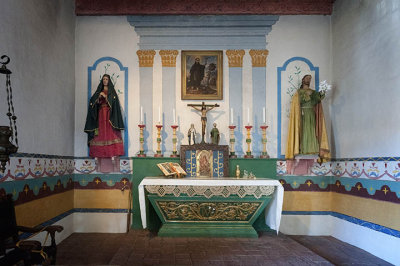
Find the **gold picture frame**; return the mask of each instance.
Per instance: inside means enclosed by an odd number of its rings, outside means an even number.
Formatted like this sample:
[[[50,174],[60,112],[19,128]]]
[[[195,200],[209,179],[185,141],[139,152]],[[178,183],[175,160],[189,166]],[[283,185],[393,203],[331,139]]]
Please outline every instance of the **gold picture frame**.
[[[182,62],[181,69],[182,70],[181,95],[181,100],[223,100],[223,66],[222,62],[223,58],[223,51],[182,51],[181,57]]]

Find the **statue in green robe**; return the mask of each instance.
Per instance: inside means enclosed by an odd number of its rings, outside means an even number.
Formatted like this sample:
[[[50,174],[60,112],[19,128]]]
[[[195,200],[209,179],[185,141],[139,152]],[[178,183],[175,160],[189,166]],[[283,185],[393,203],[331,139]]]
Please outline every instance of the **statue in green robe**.
[[[213,128],[210,133],[211,137],[211,141],[213,145],[214,144],[218,145],[220,138],[219,130],[216,128],[217,124],[215,123],[213,123]]]
[[[329,146],[328,141],[321,101],[325,95],[323,92],[318,92],[310,88],[311,75],[305,75],[302,80],[302,83],[300,87],[294,95],[292,99],[289,121],[289,126],[286,150],[285,155],[286,159],[293,159],[298,155],[318,155],[321,161],[330,158]]]

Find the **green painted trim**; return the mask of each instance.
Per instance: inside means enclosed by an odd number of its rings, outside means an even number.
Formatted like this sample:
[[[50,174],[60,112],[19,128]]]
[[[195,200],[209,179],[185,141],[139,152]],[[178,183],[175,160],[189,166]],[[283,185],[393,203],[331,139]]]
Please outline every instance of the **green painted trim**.
[[[54,192],[55,187],[59,179],[65,190],[68,186],[68,182],[70,179],[74,182],[75,174],[69,174],[67,175],[47,177],[33,178],[19,180],[9,181],[0,183],[0,189],[4,189],[6,194],[13,194],[13,199],[17,201],[19,194],[23,192],[26,185],[30,187],[28,188],[33,191],[33,196],[38,196],[39,192],[45,182],[49,190]]]
[[[278,180],[282,177],[277,175],[276,168],[276,163],[278,159],[261,159],[257,158],[249,159],[239,158],[229,159],[229,172],[232,177],[236,176],[236,167],[238,164],[242,174],[244,169],[245,170],[252,173],[257,177],[269,178]]]
[[[254,238],[258,238],[258,234],[254,228],[250,225],[217,225],[213,224],[207,225],[194,225],[175,223],[177,224],[164,224],[160,229],[157,236],[166,237],[233,237]]]

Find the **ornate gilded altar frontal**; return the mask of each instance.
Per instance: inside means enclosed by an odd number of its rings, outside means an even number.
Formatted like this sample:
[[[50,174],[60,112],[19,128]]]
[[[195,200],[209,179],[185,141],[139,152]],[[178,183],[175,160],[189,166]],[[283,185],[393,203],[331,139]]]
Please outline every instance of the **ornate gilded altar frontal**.
[[[162,212],[163,216],[166,221],[225,221],[229,222],[234,221],[249,221],[263,202],[204,202],[182,201],[157,201],[158,206]]]
[[[188,236],[203,237],[201,236],[214,237],[259,237],[252,224],[260,217],[271,198],[275,188],[274,186],[203,186],[181,185],[144,185],[148,198],[155,211],[163,224],[158,233],[161,236],[179,237]]]
[[[145,187],[146,191],[152,194],[156,194],[161,197],[168,195],[172,195],[176,197],[183,196],[203,196],[208,199],[212,197],[222,197],[226,198],[230,196],[237,196],[243,198],[246,196],[253,196],[257,199],[263,196],[269,196],[273,194],[275,187],[273,186],[179,186],[175,185],[171,186],[157,185],[146,185]]]

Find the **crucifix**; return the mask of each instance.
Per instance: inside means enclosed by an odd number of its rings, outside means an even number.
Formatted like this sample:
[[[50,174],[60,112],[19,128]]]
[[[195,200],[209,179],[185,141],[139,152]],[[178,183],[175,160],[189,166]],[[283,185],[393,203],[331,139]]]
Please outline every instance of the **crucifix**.
[[[206,126],[207,120],[207,115],[206,117],[207,112],[211,110],[216,107],[220,107],[219,106],[218,104],[212,105],[206,105],[203,101],[202,104],[188,104],[187,106],[193,107],[196,110],[201,112],[202,133],[202,139],[201,144],[205,143],[204,139],[205,135]],[[200,107],[202,108],[197,108]]]

